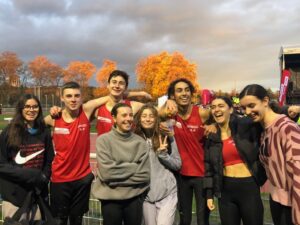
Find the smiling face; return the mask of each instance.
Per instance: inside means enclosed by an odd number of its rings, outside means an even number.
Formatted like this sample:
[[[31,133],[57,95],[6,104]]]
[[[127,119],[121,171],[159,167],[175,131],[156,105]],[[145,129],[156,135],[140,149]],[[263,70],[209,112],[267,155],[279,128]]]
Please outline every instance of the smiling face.
[[[268,107],[269,102],[269,98],[267,97],[266,97],[262,100],[261,100],[255,96],[251,95],[245,95],[240,101],[241,105],[244,110],[246,115],[251,118],[254,122],[262,122],[264,119],[266,110]]]
[[[143,129],[153,129],[155,124],[156,120],[155,116],[152,110],[148,108],[146,108],[146,110],[145,108],[141,114],[140,121],[140,122]]]
[[[173,98],[178,105],[182,106],[186,106],[190,104],[191,104],[191,98],[192,94],[188,84],[184,82],[178,82],[175,86],[174,90],[174,94]]]
[[[229,107],[229,105],[222,99],[218,98],[214,100],[213,100],[211,104],[211,112],[213,116],[213,117],[217,124],[222,125],[227,124],[229,121],[231,113],[232,115],[233,109],[234,108]]]
[[[68,89],[64,89],[62,95],[61,99],[64,103],[66,108],[71,111],[75,111],[79,109],[82,104],[81,92],[80,89],[70,88],[66,88]]]
[[[111,95],[118,98],[123,96],[123,95],[127,88],[125,79],[121,76],[116,76],[111,78],[107,86],[108,89],[110,94]]]
[[[117,112],[116,116],[113,116],[113,119],[116,126],[117,130],[123,133],[127,133],[131,131],[132,126],[133,122],[133,113],[131,108],[127,106],[122,106],[124,107],[119,107],[117,110]]]
[[[22,110],[22,114],[25,121],[29,124],[33,125],[33,124],[35,120],[38,116],[40,109],[38,103],[35,99],[28,99],[25,104]]]

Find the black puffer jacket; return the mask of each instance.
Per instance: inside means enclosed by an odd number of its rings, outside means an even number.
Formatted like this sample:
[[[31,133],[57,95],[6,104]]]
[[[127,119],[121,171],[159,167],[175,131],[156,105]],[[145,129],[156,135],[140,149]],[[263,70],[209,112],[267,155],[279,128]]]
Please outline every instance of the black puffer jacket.
[[[244,117],[238,117],[233,115],[230,119],[230,123],[231,135],[234,141],[241,159],[245,162],[248,168],[252,175],[255,179],[258,185],[263,185],[267,179],[265,171],[258,158],[259,152],[259,142],[262,129],[260,125],[252,122],[251,119]],[[223,179],[223,160],[222,153],[223,143],[222,143],[220,130],[218,128],[218,132],[215,134],[210,134],[207,139],[205,145],[205,172],[204,187],[206,191],[207,198],[212,198],[213,194],[217,197],[221,196],[222,185]]]

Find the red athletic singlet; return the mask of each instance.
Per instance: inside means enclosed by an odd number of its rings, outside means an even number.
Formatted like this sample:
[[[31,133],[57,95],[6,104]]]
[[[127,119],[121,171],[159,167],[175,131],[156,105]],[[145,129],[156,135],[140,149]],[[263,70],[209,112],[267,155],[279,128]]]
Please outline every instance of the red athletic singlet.
[[[56,153],[52,165],[52,176],[51,178],[52,182],[68,182],[78,180],[84,177],[91,172],[90,163],[89,165],[90,155],[90,124],[88,119],[83,111],[81,106],[80,110],[79,115],[73,122],[69,123],[65,122],[62,117],[55,120],[55,123],[53,135],[53,140]]]
[[[232,138],[231,137],[227,139],[222,141],[223,143],[222,155],[223,157],[223,165],[225,166],[234,165],[240,163],[244,163],[239,154],[236,147],[234,142]]]
[[[188,119],[184,120],[178,115],[175,117],[176,123],[174,129],[176,141],[178,148],[182,161],[182,166],[180,172],[182,175],[189,176],[204,176],[204,153],[203,144],[204,128],[200,127],[203,125],[199,113],[199,109],[197,106],[193,106],[191,114]]]
[[[113,126],[113,119],[111,115],[111,113],[107,108],[105,104],[98,108],[97,121],[96,127],[98,135],[98,136],[102,134],[106,133],[110,131],[112,126]],[[130,106],[131,106],[130,101],[128,100],[124,100],[120,102],[122,102]]]

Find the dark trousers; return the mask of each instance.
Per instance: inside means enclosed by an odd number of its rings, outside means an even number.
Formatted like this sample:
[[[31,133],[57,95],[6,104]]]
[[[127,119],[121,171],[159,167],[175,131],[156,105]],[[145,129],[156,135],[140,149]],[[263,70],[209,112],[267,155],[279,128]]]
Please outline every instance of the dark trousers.
[[[244,225],[263,225],[263,213],[264,211],[262,201],[260,195],[260,191],[259,187],[254,180],[253,177],[242,178],[238,178],[224,177],[223,182],[223,189],[221,193],[221,197],[219,200],[219,209],[221,221],[222,225],[240,225],[242,220]]]
[[[272,200],[271,196],[270,195],[269,200],[271,213],[273,222],[274,222],[274,225],[293,225],[292,219],[291,208],[292,207],[285,206],[279,203]]]
[[[53,214],[59,221],[59,225],[67,225],[69,219],[71,225],[81,225],[82,223],[83,214],[88,211],[88,207],[90,194],[91,183],[94,177],[92,173],[90,173],[82,179],[70,182],[56,183],[50,183],[50,193],[51,209]]]
[[[141,225],[142,221],[143,205],[143,200],[145,199],[140,196],[138,196],[133,198],[125,200],[101,200],[101,205],[103,220],[103,225]]]
[[[206,198],[204,197],[203,186],[203,177],[194,177],[179,175],[177,176],[178,186],[178,199],[180,218],[180,225],[190,225],[192,220],[192,207],[193,195],[195,195],[197,221],[197,225],[209,225],[209,210],[206,205]]]

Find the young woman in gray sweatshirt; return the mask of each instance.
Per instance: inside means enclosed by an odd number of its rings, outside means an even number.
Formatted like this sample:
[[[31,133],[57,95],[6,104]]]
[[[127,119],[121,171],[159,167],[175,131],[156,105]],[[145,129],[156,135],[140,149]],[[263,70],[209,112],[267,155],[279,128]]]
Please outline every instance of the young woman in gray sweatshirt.
[[[174,172],[181,168],[181,160],[178,152],[176,143],[174,138],[162,135],[159,131],[159,120],[157,111],[151,104],[145,104],[137,114],[135,119],[136,128],[135,132],[146,140],[148,148],[151,172],[150,185],[150,189],[143,204],[143,213],[145,225],[172,225],[174,222],[177,203],[177,186]]]
[[[111,112],[115,124],[111,131],[98,137],[96,143],[98,168],[96,181],[92,189],[93,195],[101,201],[103,220],[103,225],[140,225],[142,221],[142,205],[145,194],[149,187],[150,175],[150,169],[149,160],[146,142],[142,138],[131,131],[133,120],[133,115],[131,107],[123,103],[118,103],[113,108]]]

